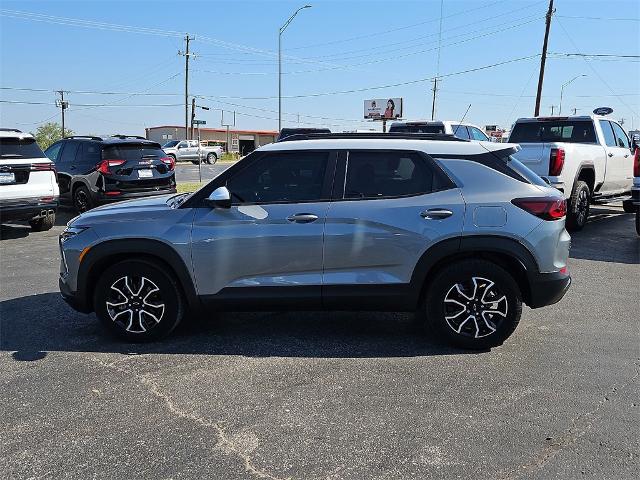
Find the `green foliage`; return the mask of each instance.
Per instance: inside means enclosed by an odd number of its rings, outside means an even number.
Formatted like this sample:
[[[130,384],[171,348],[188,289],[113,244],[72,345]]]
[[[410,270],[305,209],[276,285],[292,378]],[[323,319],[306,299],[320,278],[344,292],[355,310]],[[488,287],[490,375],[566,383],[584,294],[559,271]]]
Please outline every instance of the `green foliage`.
[[[35,133],[32,132],[38,144],[42,150],[46,149],[52,144],[62,138],[61,125],[55,122],[49,122],[39,126]],[[66,128],[64,136],[70,136],[75,133],[71,130]]]

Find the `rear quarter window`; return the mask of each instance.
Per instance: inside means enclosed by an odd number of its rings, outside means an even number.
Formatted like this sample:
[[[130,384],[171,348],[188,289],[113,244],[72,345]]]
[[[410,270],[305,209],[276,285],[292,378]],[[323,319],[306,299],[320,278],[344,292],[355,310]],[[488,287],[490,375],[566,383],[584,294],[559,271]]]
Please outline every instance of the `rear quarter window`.
[[[545,143],[554,142],[596,144],[596,136],[594,126],[591,121],[559,120],[552,120],[550,121],[537,121],[516,123],[510,135],[509,142],[514,143]]]

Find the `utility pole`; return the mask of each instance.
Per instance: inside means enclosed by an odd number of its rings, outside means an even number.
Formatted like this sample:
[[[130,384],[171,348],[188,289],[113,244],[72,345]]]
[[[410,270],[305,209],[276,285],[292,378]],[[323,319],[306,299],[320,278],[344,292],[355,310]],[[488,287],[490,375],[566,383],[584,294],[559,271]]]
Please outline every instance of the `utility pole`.
[[[433,94],[432,102],[431,119],[431,120],[435,120],[436,99],[437,89],[437,83],[438,79],[436,76],[433,81],[433,86],[432,90]]]
[[[573,110],[573,115],[576,115],[578,110],[579,109],[575,107],[571,110]]]
[[[536,101],[535,107],[534,116],[539,116],[541,98],[547,52],[548,40],[550,30],[551,20],[553,13],[553,0],[550,0],[548,10],[546,16],[546,23],[541,60],[537,90]]]
[[[56,106],[59,106],[61,109],[61,124],[62,122],[61,131],[61,135],[63,139],[65,135],[65,111],[68,107],[68,103],[64,99],[64,91],[61,90],[56,92],[61,96],[60,100],[56,100]]]
[[[194,39],[187,34],[185,38],[186,46],[185,52],[178,51],[178,55],[185,55],[185,139],[189,139],[189,122],[188,85],[189,63],[189,59],[191,55],[189,48],[190,41]]]
[[[551,112],[551,116],[554,116],[554,111],[556,106],[554,105],[550,105]]]
[[[196,104],[195,105],[196,100],[194,96],[192,99],[191,112],[191,121],[190,132],[190,136],[193,140],[194,119],[195,121],[196,112],[195,114]]]
[[[221,126],[227,127],[226,128],[226,137],[227,143],[226,145],[227,149],[227,153],[231,153],[231,141],[229,133],[229,129],[230,125],[235,127],[236,121],[236,113],[237,112],[233,111],[233,124],[226,123],[225,125],[224,120],[224,110],[221,110]]]

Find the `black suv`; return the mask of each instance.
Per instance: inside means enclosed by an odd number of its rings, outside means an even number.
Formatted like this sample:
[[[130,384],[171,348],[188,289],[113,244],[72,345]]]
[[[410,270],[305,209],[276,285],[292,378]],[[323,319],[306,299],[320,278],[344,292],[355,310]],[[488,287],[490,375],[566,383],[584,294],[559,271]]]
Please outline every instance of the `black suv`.
[[[176,188],[173,158],[165,154],[158,143],[136,136],[117,135],[110,137],[74,136],[65,138],[50,146],[45,153],[55,164],[58,175],[61,200],[71,201],[79,212],[83,212],[103,203],[146,196],[175,193]]]

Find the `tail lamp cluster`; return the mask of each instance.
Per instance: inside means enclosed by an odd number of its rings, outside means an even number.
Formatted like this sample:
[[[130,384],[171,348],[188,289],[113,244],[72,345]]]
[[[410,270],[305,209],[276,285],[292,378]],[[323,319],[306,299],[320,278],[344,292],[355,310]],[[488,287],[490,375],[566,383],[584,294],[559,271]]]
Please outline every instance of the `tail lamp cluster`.
[[[567,205],[565,198],[553,197],[544,197],[542,198],[520,198],[512,200],[513,204],[522,209],[535,216],[545,220],[558,220],[566,217]]]
[[[564,166],[565,158],[565,150],[561,148],[552,148],[550,152],[549,172],[549,176],[559,176],[562,172]]]

